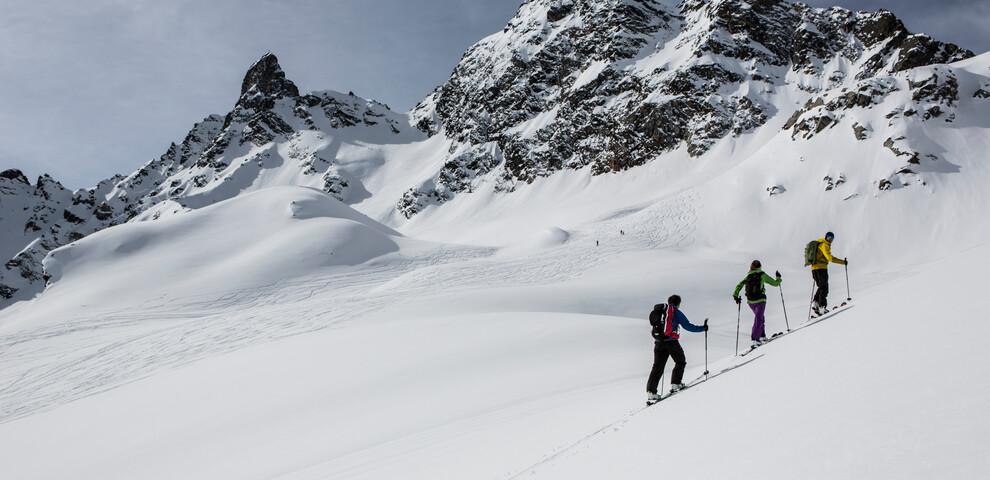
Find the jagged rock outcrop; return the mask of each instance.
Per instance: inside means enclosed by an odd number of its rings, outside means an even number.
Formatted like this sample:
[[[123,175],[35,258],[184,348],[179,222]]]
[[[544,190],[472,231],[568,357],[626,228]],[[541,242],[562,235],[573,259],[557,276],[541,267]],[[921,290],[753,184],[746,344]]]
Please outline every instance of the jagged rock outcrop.
[[[104,228],[126,221],[131,206],[122,192],[115,192],[114,183],[119,177],[102,182],[92,189],[72,192],[47,175],[40,176],[33,186],[19,170],[8,170],[0,173],[0,204],[4,208],[0,218],[0,224],[5,232],[0,253],[9,259],[0,270],[0,298],[7,300],[15,298],[31,298],[44,284],[44,274],[41,262],[50,250],[71,242]]]
[[[855,82],[882,84],[877,78],[919,66],[956,61],[974,55],[956,46],[909,33],[891,12],[856,13],[840,8],[823,9],[777,0],[684,0],[676,10],[652,0],[534,0],[523,5],[504,31],[470,48],[449,79],[413,111],[414,120],[424,131],[445,133],[455,144],[450,157],[436,177],[407,192],[398,207],[409,218],[427,204],[444,202],[479,176],[496,176],[501,191],[511,191],[518,182],[529,182],[563,169],[589,168],[594,175],[623,170],[651,161],[665,152],[682,148],[694,157],[704,154],[717,140],[755,130],[780,113],[771,100],[773,92],[790,83],[811,94]],[[788,125],[797,135],[821,131],[833,122],[828,116],[797,116]],[[843,105],[862,105],[873,91],[840,100]],[[476,162],[471,150],[483,151],[500,162]],[[843,108],[835,103],[826,109]]]

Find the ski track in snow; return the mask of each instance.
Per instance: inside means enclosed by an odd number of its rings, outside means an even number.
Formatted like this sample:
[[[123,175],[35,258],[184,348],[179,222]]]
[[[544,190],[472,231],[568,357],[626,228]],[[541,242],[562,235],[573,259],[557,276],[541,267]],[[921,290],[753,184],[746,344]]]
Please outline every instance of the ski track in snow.
[[[558,459],[577,455],[582,451],[589,450],[594,442],[612,433],[620,431],[635,417],[642,415],[653,415],[658,413],[666,402],[674,401],[669,392],[659,403],[652,406],[642,406],[630,411],[617,420],[601,427],[585,436],[580,438],[565,446],[558,447],[534,464],[514,473],[504,476],[501,480],[514,480],[521,477],[535,475],[545,468],[552,465]],[[719,368],[717,372],[700,376],[687,382],[690,388],[676,394],[680,396],[694,392],[696,387],[715,378],[752,363],[763,356],[762,354],[754,357],[746,358],[739,356],[731,357],[714,367]]]
[[[0,337],[0,423],[5,423],[124,385],[159,372],[240,349],[305,333],[342,326],[377,310],[432,295],[491,288],[566,282],[624,252],[691,245],[697,216],[698,194],[681,194],[644,207],[626,210],[575,231],[564,245],[522,257],[491,259],[496,249],[465,246],[441,246],[415,256],[334,271],[328,274],[277,282],[270,285],[200,298],[162,299],[119,312],[98,312]]]

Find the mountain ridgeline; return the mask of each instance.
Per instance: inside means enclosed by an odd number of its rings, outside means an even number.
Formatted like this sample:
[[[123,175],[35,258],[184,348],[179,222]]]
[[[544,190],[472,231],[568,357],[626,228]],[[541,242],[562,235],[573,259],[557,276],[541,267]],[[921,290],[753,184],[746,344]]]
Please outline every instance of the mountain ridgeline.
[[[378,102],[332,91],[301,94],[271,54],[264,55],[246,73],[238,101],[227,115],[211,115],[194,125],[186,137],[130,175],[112,177],[91,188],[69,191],[46,175],[33,184],[15,169],[0,173],[0,226],[5,231],[0,254],[9,259],[0,273],[0,306],[42,293],[47,279],[41,262],[50,251],[102,229],[130,221],[147,221],[220,202],[248,191],[282,185],[301,185],[319,189],[393,227],[483,187],[508,196],[521,186],[564,170],[581,170],[592,176],[623,171],[660,160],[674,151],[701,158],[720,142],[752,135],[769,128],[801,143],[846,122],[848,113],[880,106],[892,93],[910,91],[910,101],[885,113],[890,125],[931,122],[952,123],[961,104],[990,98],[990,79],[965,91],[950,64],[974,56],[973,52],[907,30],[891,11],[853,12],[840,8],[821,9],[777,0],[685,0],[676,6],[653,0],[534,0],[524,3],[505,28],[469,48],[448,79],[409,112],[399,113]],[[923,162],[939,162],[938,152],[920,151],[904,136],[874,137],[873,127],[852,123],[849,141],[876,141],[896,161],[874,182],[878,191],[911,185]],[[432,143],[437,154],[399,190],[377,189],[369,177],[401,166],[387,160]],[[370,197],[389,208],[367,207]]]

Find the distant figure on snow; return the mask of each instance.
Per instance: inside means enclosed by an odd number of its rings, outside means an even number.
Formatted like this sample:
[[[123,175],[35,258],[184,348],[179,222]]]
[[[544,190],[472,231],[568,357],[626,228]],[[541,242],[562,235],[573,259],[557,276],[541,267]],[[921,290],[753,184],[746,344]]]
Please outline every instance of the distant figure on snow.
[[[832,232],[827,232],[825,236],[818,240],[818,247],[816,251],[814,260],[811,265],[813,279],[818,289],[814,295],[812,309],[816,316],[821,315],[828,311],[827,298],[829,291],[828,262],[844,265],[848,265],[848,260],[834,258],[830,248],[835,236]]]
[[[654,307],[650,320],[654,327],[655,344],[654,349],[654,361],[647,385],[647,404],[653,404],[660,400],[657,388],[661,379],[668,357],[672,358],[675,363],[671,379],[671,394],[687,386],[682,383],[686,362],[685,354],[679,343],[679,327],[683,326],[686,330],[693,332],[703,332],[708,330],[707,319],[702,326],[692,324],[680,310],[681,300],[680,295],[673,295],[668,298],[667,304],[659,304]]]
[[[766,341],[765,326],[765,313],[767,297],[765,291],[765,283],[778,288],[782,281],[780,273],[776,271],[776,279],[772,278],[761,269],[762,265],[759,260],[754,260],[746,277],[737,285],[732,295],[737,305],[741,304],[740,292],[745,288],[745,292],[748,304],[754,314],[754,322],[751,333],[752,347],[757,347]]]

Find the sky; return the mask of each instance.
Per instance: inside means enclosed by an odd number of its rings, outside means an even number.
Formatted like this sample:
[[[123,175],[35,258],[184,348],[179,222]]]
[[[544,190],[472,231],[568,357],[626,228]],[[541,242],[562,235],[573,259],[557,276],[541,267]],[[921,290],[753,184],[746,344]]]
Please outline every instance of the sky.
[[[70,189],[87,188],[116,174],[129,174],[148,161],[160,157],[172,142],[180,142],[195,123],[212,114],[226,114],[236,102],[243,76],[252,63],[268,52],[275,54],[286,73],[302,92],[336,90],[383,102],[398,111],[406,111],[445,81],[465,51],[475,42],[502,29],[518,8],[521,0],[215,0],[204,2],[192,0],[37,0],[30,2],[0,0],[0,170],[17,167],[33,181],[46,172]],[[990,0],[836,0],[804,2],[817,7],[840,6],[853,10],[874,11],[883,8],[893,11],[912,32],[922,32],[980,53],[990,50]]]

